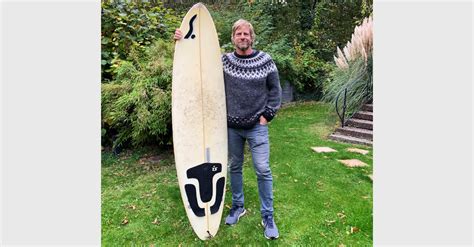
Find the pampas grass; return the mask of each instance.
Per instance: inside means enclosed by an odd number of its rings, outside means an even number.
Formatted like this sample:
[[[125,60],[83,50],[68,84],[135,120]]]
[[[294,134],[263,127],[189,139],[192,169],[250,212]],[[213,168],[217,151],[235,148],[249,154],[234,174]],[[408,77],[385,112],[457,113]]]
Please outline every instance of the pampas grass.
[[[350,116],[364,103],[372,97],[372,68],[373,34],[372,30],[373,24],[372,16],[364,19],[361,25],[355,27],[351,40],[347,44],[342,50],[338,46],[334,58],[336,67],[331,74],[330,79],[324,85],[323,94],[324,92],[323,101],[336,103],[341,111],[344,98],[344,90],[346,90],[346,115]]]
[[[337,46],[337,56],[334,56],[335,64],[341,69],[348,69],[350,62],[362,57],[367,64],[367,62],[369,57],[371,57],[373,48],[373,19],[374,18],[370,17],[365,18],[360,26],[356,26],[352,35],[351,41],[347,42],[346,46],[342,50]]]
[[[366,63],[364,59],[360,57],[350,63],[349,67],[342,69],[334,69],[330,77],[332,78],[324,87],[324,92],[323,101],[330,102],[334,104],[337,102],[340,110],[342,108],[344,97],[344,91],[347,87],[346,98],[346,104],[347,106],[346,111],[347,115],[352,115],[367,99],[367,90],[372,91],[372,81],[371,76],[368,72]],[[367,61],[371,61],[371,57],[369,57]],[[339,98],[336,97],[340,94]]]

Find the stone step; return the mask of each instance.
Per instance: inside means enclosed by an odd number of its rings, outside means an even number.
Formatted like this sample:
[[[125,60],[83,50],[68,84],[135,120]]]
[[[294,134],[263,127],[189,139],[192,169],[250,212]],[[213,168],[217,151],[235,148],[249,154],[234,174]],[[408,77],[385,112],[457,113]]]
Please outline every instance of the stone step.
[[[347,120],[346,124],[344,125],[348,126],[365,129],[372,130],[373,130],[373,122],[368,120],[358,119],[352,119],[354,118]]]
[[[354,137],[360,138],[368,140],[373,140],[373,131],[371,130],[346,126],[347,127],[342,128],[338,128],[336,131],[336,134],[344,135]]]
[[[373,104],[365,104],[362,106],[362,110],[364,111],[373,112]]]
[[[364,111],[360,111],[356,113],[355,113],[353,117],[353,118],[358,119],[368,120],[373,121],[373,114],[372,112]]]
[[[337,141],[349,143],[365,145],[372,146],[372,141],[359,138],[355,137],[345,136],[337,134],[332,134],[329,136],[329,140],[330,139]]]

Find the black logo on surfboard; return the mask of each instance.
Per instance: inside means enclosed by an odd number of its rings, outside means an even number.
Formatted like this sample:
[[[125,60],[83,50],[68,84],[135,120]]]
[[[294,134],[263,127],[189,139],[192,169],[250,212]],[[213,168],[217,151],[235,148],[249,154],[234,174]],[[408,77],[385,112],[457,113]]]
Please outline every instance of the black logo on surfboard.
[[[194,33],[193,35],[193,24],[197,16],[197,14],[195,15],[190,19],[189,24],[189,28],[190,26],[188,33],[185,35],[184,39],[189,39],[190,36],[192,40],[193,39],[196,37]]]
[[[219,211],[220,205],[221,204],[224,190],[225,181],[224,177],[219,178],[216,183],[216,186],[212,183],[214,175],[222,171],[222,165],[219,163],[204,163],[194,167],[187,170],[187,178],[194,178],[198,180],[199,188],[199,196],[202,202],[205,203],[209,202],[211,200],[215,187],[216,193],[216,198],[214,204],[210,208],[211,214],[214,214]],[[198,205],[196,186],[192,184],[185,184],[185,189],[189,204],[192,210],[196,216],[201,217],[205,216],[205,210]]]

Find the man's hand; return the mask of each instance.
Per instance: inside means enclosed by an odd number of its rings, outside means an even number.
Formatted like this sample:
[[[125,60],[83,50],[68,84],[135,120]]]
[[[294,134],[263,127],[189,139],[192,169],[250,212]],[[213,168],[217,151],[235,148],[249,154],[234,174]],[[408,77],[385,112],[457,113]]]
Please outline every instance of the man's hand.
[[[182,37],[182,33],[180,29],[176,29],[174,36],[174,40],[176,41],[182,39],[183,35]]]
[[[260,125],[267,125],[268,123],[268,121],[263,117],[265,116],[260,116],[260,120],[259,118],[260,122]]]

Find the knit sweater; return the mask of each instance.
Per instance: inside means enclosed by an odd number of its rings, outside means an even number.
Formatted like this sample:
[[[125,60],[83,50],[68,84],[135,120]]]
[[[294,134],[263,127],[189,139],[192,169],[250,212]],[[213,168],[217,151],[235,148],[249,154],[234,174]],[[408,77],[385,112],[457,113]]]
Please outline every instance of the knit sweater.
[[[273,119],[281,104],[281,88],[277,68],[269,54],[255,49],[251,55],[243,56],[234,52],[225,54],[222,57],[226,95],[227,113],[227,119],[228,127],[242,129],[250,129],[257,123],[262,115],[268,122]]]

